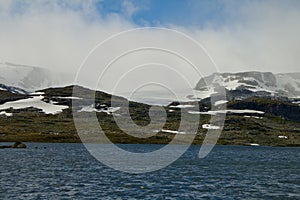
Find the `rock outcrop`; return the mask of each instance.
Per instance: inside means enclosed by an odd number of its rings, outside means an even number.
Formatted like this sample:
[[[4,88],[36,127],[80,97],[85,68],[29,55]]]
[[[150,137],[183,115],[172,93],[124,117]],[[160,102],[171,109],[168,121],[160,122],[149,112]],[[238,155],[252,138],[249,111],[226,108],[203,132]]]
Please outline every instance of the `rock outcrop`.
[[[0,149],[3,148],[1,149],[6,148],[27,148],[27,146],[21,142],[15,142],[13,145],[9,146],[0,146]]]

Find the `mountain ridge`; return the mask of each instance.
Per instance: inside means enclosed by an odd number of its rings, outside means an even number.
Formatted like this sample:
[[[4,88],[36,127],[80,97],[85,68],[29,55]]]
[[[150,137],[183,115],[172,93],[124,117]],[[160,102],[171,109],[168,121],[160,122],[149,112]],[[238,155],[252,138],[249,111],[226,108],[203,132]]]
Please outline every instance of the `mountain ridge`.
[[[16,86],[23,83],[24,77],[39,76],[44,74],[35,73],[17,77],[16,85],[0,84],[0,141],[13,141],[18,140],[26,142],[81,142],[76,130],[73,117],[75,114],[84,118],[89,122],[90,117],[97,116],[99,123],[112,142],[117,143],[152,143],[167,144],[173,139],[175,134],[189,134],[189,129],[180,132],[178,129],[181,121],[181,114],[184,113],[193,119],[193,115],[201,115],[197,133],[193,143],[201,145],[209,129],[220,129],[221,127],[211,121],[212,116],[226,114],[225,123],[218,144],[244,145],[255,144],[274,146],[300,146],[300,98],[296,98],[300,90],[300,84],[299,73],[275,74],[268,72],[253,72],[212,74],[199,80],[196,86],[198,98],[190,97],[185,101],[173,102],[162,107],[167,112],[167,119],[162,129],[152,129],[157,134],[148,138],[137,138],[128,134],[119,128],[113,117],[126,117],[129,109],[130,118],[138,125],[144,126],[152,122],[148,112],[152,105],[132,101],[125,98],[75,85],[57,87],[48,82],[49,86],[37,89],[33,94],[31,90],[24,90]],[[220,99],[216,102],[211,102],[211,95],[219,96],[216,89],[223,83],[225,83],[226,99]],[[11,75],[10,80],[14,80],[13,66],[11,66],[7,73]],[[43,75],[41,79],[31,80],[27,86],[34,85],[35,81],[43,80]],[[91,130],[91,142],[95,136]],[[114,97],[115,102],[113,106],[110,100]],[[78,96],[73,96],[75,88]],[[186,123],[195,123],[191,121]],[[130,130],[134,132],[139,130]],[[227,108],[222,105],[226,104]],[[128,104],[129,108],[125,109]]]
[[[230,99],[237,98],[245,93],[249,93],[244,97],[265,96],[283,97],[292,98],[296,98],[300,97],[300,73],[285,73],[273,74],[272,72],[268,72],[248,71],[249,72],[227,73],[214,73],[211,75],[201,78],[196,85],[195,89],[199,91],[210,91],[206,97],[208,97],[215,93],[216,88],[220,86],[224,86],[227,93]]]

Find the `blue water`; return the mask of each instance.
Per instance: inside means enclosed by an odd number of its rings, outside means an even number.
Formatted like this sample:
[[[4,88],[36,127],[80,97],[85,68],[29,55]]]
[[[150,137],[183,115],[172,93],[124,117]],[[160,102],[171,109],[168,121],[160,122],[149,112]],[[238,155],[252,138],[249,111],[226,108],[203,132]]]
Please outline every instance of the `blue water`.
[[[255,199],[259,198],[268,199],[300,199],[300,148],[260,147],[225,146],[216,146],[212,152],[204,159],[197,159],[199,146],[192,146],[181,158],[171,165],[159,171],[140,175],[128,174],[113,170],[94,159],[81,144],[51,144],[29,143],[27,149],[0,149],[0,199],[114,199],[118,198],[127,199],[244,199]],[[128,149],[145,149],[150,151],[159,147],[158,145],[123,145]]]

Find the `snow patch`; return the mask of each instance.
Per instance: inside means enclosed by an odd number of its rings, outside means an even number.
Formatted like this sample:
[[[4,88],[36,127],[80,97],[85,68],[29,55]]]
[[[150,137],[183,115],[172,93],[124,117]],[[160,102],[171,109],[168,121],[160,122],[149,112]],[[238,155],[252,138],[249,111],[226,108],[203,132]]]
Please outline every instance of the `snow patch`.
[[[212,130],[222,129],[218,126],[217,126],[209,124],[203,124],[202,127],[204,129],[214,129]]]
[[[110,107],[99,109],[97,109],[92,105],[88,106],[84,106],[77,112],[104,112],[108,114],[111,114],[119,110],[121,108],[119,107]]]
[[[193,105],[179,105],[175,106],[169,106],[172,108],[190,108],[195,106]]]
[[[226,110],[227,112],[232,113],[236,113],[240,114],[247,113],[260,114],[264,114],[264,112],[262,111],[252,110],[247,109],[243,110]]]
[[[263,119],[263,117],[254,116],[250,116],[246,115],[243,117],[248,118],[250,118]]]
[[[279,135],[278,138],[283,139],[288,139],[288,137],[287,136]]]
[[[3,103],[5,104],[0,105],[0,110],[5,110],[10,108],[17,109],[22,109],[32,107],[39,109],[40,109],[46,114],[56,114],[62,112],[63,109],[67,109],[68,107],[69,106],[58,105],[54,105],[50,103],[47,103],[43,101],[42,102],[43,96],[36,96],[32,98],[31,98],[14,101]]]
[[[186,134],[186,133],[182,131],[178,131],[170,130],[163,129],[159,130],[155,130],[152,132],[158,133],[159,132],[163,132],[175,134]]]
[[[300,101],[295,101],[291,103],[296,104],[300,105]]]
[[[163,132],[175,134],[187,134],[185,132],[181,131],[176,131],[163,129],[160,131]]]
[[[250,110],[246,109],[244,110],[224,110],[210,111],[204,112],[192,111],[188,111],[188,113],[193,114],[201,114],[214,115],[219,114],[234,113],[241,114],[245,113],[252,114],[264,114],[264,112],[255,110]]]
[[[229,90],[236,90],[239,86],[244,85],[246,84],[239,83],[239,80],[234,80],[226,83],[224,83],[224,87]]]
[[[2,111],[1,113],[0,111],[0,115],[4,115],[8,117],[10,117],[14,115],[12,113],[8,113],[4,111]]]
[[[97,112],[98,110],[93,107],[93,105],[89,106],[84,106],[81,108],[82,109],[77,112],[95,112],[93,111]]]
[[[220,101],[216,101],[214,104],[215,106],[227,103],[229,101],[225,100],[218,100]]]
[[[83,98],[77,97],[69,96],[71,97],[55,97],[61,99],[67,99],[76,100],[80,100]]]
[[[44,92],[32,92],[34,93],[30,93],[30,95],[44,95]]]

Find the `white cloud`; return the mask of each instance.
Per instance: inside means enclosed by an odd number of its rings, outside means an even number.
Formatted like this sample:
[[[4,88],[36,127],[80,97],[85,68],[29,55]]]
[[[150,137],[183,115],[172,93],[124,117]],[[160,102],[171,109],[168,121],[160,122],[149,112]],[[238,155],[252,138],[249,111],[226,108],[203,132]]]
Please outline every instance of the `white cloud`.
[[[130,17],[140,9],[131,2],[131,1],[126,0],[122,2],[123,9],[124,11],[127,16]]]
[[[124,17],[117,14],[113,14],[103,17],[95,8],[95,0],[85,1],[80,0],[72,1],[49,1],[11,1],[0,1],[0,60],[31,65],[37,65],[57,70],[75,72],[90,50],[97,44],[113,34],[135,27],[137,26],[127,19],[139,10],[131,1],[123,1],[123,10],[128,16]],[[200,29],[196,27],[179,27],[175,25],[168,25],[168,27],[174,28],[190,35],[196,39],[206,47],[218,65],[220,70],[229,72],[255,70],[279,72],[290,72],[299,71],[300,33],[300,16],[299,7],[294,7],[283,6],[284,3],[278,3],[272,1],[256,3],[248,2],[237,11],[228,3],[228,13],[232,13],[233,21],[228,22],[219,27],[209,27]],[[197,82],[198,78],[195,74],[186,72],[184,67],[181,71],[191,77],[193,83]],[[202,72],[206,76],[214,70],[203,67]],[[136,59],[144,59],[140,57],[132,57],[134,64]],[[181,45],[180,41],[174,41],[174,45]],[[169,75],[161,77],[173,80]],[[136,42],[134,37],[128,44]],[[152,39],[150,31],[146,36]],[[169,40],[162,33],[162,39]],[[190,55],[198,53],[189,51]],[[175,86],[177,81],[171,81]],[[165,58],[166,62],[173,62]],[[125,61],[130,64],[129,58]],[[135,75],[141,79],[144,77]]]
[[[299,2],[295,1],[249,1],[237,10],[231,3],[227,4],[228,13],[231,13],[232,20],[217,28],[208,28],[200,30],[194,30],[194,36],[205,45],[220,67],[220,70],[230,72],[251,70],[279,72],[292,72],[299,71],[299,67],[300,59],[298,55],[300,51],[300,14],[299,10],[300,6]]]
[[[134,26],[130,22],[126,21],[117,15],[111,15],[104,20],[91,8],[93,4],[82,3],[82,1],[74,1],[69,5],[70,1],[63,1],[62,5],[58,5],[58,1],[26,1],[25,9],[20,7],[21,5],[11,1],[0,4],[1,16],[0,25],[1,29],[0,34],[0,57],[3,61],[7,61],[24,64],[37,65],[54,69],[59,70],[67,71],[76,69],[80,64],[88,53],[95,45],[111,35],[123,30],[127,29]],[[14,13],[12,13],[13,10],[18,10]]]

